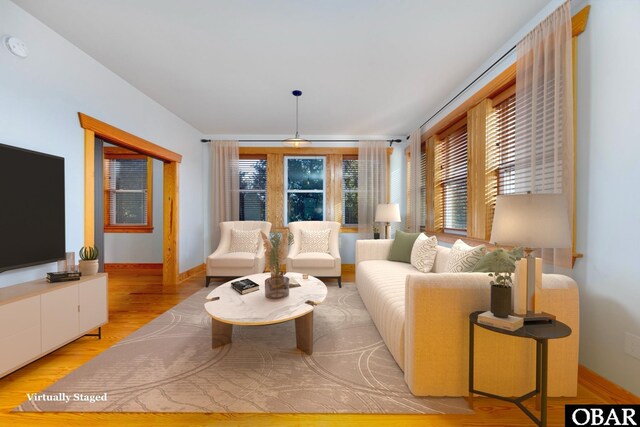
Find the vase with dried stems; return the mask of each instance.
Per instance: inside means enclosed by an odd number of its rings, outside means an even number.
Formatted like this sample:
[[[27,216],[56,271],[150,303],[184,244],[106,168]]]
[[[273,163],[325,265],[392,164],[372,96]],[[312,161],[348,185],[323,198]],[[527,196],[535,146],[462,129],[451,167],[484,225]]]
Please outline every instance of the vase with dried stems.
[[[293,242],[293,236],[290,232],[288,235],[288,245],[283,244],[283,233],[273,232],[267,237],[266,233],[261,233],[264,245],[266,258],[268,259],[271,277],[266,279],[265,284],[265,296],[270,299],[276,299],[283,298],[289,295],[289,279],[284,276],[281,265],[287,255],[286,251]]]

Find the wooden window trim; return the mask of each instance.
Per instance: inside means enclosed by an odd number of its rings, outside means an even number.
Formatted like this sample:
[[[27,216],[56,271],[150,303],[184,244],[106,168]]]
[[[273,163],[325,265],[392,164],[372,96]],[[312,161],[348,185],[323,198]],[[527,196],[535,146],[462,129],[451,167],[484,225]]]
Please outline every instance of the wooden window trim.
[[[153,178],[153,163],[152,158],[121,147],[104,147],[104,159],[147,159],[147,225],[112,225],[109,223],[110,203],[109,191],[107,187],[108,183],[109,174],[107,170],[104,171],[103,198],[104,206],[104,233],[152,233],[154,229],[153,224],[153,190],[152,186]]]
[[[284,205],[285,197],[283,193],[284,185],[284,156],[326,156],[325,171],[325,206],[326,212],[325,221],[336,221],[341,223],[340,233],[358,233],[359,229],[350,224],[346,226],[342,223],[342,158],[358,158],[358,147],[306,147],[302,148],[280,147],[239,147],[239,158],[255,159],[262,158],[267,158],[267,221],[271,223],[273,232],[283,231],[287,229],[284,225]],[[387,198],[389,198],[390,190],[390,159],[394,149],[394,147],[387,148]]]

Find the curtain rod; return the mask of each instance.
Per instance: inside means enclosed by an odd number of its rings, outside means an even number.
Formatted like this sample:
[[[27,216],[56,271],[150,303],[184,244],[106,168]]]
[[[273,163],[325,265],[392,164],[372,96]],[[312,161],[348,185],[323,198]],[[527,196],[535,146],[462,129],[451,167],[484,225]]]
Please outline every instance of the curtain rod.
[[[313,142],[358,142],[361,140],[345,139],[323,140],[313,139],[315,140],[307,140]],[[272,140],[266,139],[242,139],[238,142],[282,142],[282,139],[275,140],[271,139]],[[390,143],[390,145],[395,142],[401,142],[401,139],[394,139],[386,141]],[[203,143],[207,143],[213,141],[210,139],[201,139],[200,141]]]
[[[443,106],[434,114],[425,121],[419,128],[421,129],[441,112],[446,108],[460,96],[465,92],[474,84],[491,70],[498,64],[508,55],[516,49],[516,46],[514,46],[511,48],[492,64],[477,77],[464,88]]]

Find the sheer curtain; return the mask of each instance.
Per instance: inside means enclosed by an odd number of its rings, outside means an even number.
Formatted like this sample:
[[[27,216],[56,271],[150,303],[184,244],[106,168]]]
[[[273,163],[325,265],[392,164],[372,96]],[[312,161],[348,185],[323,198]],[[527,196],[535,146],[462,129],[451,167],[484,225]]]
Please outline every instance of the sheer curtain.
[[[570,3],[567,1],[536,27],[517,45],[515,142],[514,189],[515,193],[562,193],[566,196],[570,226],[573,227],[574,162],[572,68],[572,39]],[[571,268],[571,250],[567,249],[543,250],[543,258],[553,261],[553,265]]]
[[[410,159],[409,166],[410,173],[408,179],[408,183],[410,191],[408,203],[408,212],[409,222],[407,225],[411,232],[420,232],[421,212],[425,208],[421,206],[421,181],[421,130],[419,127],[410,135],[409,144]]]
[[[358,156],[358,223],[359,233],[364,234],[366,238],[372,238],[374,224],[375,210],[378,204],[387,202],[386,194],[387,194],[386,180],[387,174],[387,151],[388,143],[385,141],[359,141]]]
[[[210,141],[211,163],[211,210],[210,225],[212,244],[213,249],[217,248],[220,238],[220,232],[219,223],[225,221],[234,221],[239,219],[239,172],[238,168],[239,160],[239,141]]]

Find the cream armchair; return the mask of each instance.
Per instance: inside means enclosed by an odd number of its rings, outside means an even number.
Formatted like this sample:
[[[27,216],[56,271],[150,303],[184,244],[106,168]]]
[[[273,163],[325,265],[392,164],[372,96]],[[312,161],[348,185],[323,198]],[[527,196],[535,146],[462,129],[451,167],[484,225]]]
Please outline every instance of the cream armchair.
[[[287,271],[291,271],[309,274],[321,278],[337,278],[339,287],[341,287],[341,259],[339,249],[339,245],[340,223],[327,221],[300,221],[289,223],[289,230],[293,237],[293,244],[290,246],[288,256],[286,261]],[[328,252],[313,252],[305,251],[302,240],[302,231],[321,231],[330,229],[329,235]]]
[[[231,229],[244,231],[255,230],[259,230],[268,236],[271,229],[271,223],[262,221],[230,221],[220,223],[221,238],[218,246],[214,253],[208,256],[206,262],[206,287],[208,287],[211,280],[215,278],[235,278],[252,274],[264,272],[265,266],[265,256],[263,242],[261,238],[258,239],[258,247],[256,253],[246,252],[229,252],[231,245]]]

